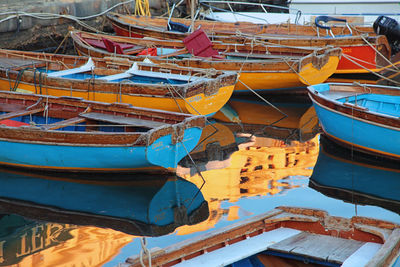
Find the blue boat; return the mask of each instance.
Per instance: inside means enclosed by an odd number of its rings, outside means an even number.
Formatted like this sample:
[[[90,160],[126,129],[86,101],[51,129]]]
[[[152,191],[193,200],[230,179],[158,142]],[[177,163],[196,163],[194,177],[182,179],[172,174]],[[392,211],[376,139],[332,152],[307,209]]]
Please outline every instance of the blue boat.
[[[55,171],[106,172],[136,171],[157,172],[174,171],[179,161],[196,146],[200,138],[206,117],[144,108],[137,108],[127,104],[115,103],[109,104],[68,97],[56,97],[7,92],[0,92],[0,165],[25,168]]]
[[[352,84],[327,83],[308,87],[309,95],[313,103],[322,128],[327,137],[344,146],[350,147],[355,150],[361,151],[387,158],[400,159],[400,90],[398,87]]]
[[[116,178],[114,174],[76,174],[72,179],[70,173],[60,173],[54,174],[36,172],[30,173],[2,168],[0,172],[0,212],[17,214],[34,220],[82,226],[87,225],[112,229],[133,235],[142,236],[159,236],[173,232],[178,226],[195,224],[207,219],[209,215],[208,205],[203,196],[196,185],[175,176],[163,177],[148,175],[119,174]],[[114,181],[110,181],[110,176],[114,177]]]
[[[321,144],[319,156],[309,183],[310,187],[328,196],[348,202],[358,204],[379,206],[386,209],[400,214],[400,167],[397,162],[377,159],[366,154],[359,153],[353,153],[349,150],[339,147],[334,143],[328,139],[321,137]]]

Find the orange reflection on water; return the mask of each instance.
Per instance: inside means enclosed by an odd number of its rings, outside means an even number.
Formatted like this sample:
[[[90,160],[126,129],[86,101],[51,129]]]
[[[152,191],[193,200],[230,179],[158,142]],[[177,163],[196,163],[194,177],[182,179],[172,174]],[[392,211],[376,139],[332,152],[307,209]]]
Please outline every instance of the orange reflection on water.
[[[29,250],[25,249],[25,252],[22,251],[22,246],[16,253],[23,259],[18,263],[9,266],[18,267],[70,266],[101,266],[108,262],[116,255],[118,255],[122,247],[133,241],[133,236],[117,231],[110,229],[106,229],[94,227],[74,227],[69,232],[73,237],[65,241],[35,253]],[[24,240],[24,236],[21,236],[21,244],[24,242],[30,242],[30,240]],[[52,238],[50,235],[48,238]]]
[[[211,169],[212,165],[208,165],[209,169],[200,173],[205,179],[204,185],[200,175],[180,174],[186,179],[197,185],[199,188],[203,185],[201,190],[204,197],[208,202],[210,211],[210,217],[205,221],[195,225],[178,227],[177,234],[183,235],[206,230],[212,228],[225,214],[228,220],[235,220],[240,217],[237,206],[232,206],[225,210],[219,206],[223,200],[234,203],[243,197],[264,196],[282,194],[287,190],[297,187],[285,178],[292,176],[304,176],[309,177],[312,173],[312,168],[315,164],[319,153],[319,147],[318,136],[316,136],[308,142],[293,141],[286,143],[282,141],[275,139],[260,137],[256,137],[253,143],[246,147],[241,147],[238,151],[234,152],[226,164],[229,166],[221,169]],[[221,165],[221,162],[215,162],[215,168]]]

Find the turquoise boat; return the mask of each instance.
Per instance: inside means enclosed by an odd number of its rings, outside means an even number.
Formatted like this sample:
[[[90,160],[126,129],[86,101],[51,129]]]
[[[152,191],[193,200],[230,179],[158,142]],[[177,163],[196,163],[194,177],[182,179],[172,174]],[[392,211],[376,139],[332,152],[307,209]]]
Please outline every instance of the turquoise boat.
[[[308,87],[309,96],[313,102],[318,118],[323,130],[327,137],[344,146],[357,150],[387,158],[400,159],[400,90],[398,87],[352,84],[327,83]]]
[[[333,142],[322,136],[319,156],[311,177],[310,176],[309,186],[325,195],[348,202],[363,205],[372,205],[381,207],[400,214],[400,167],[397,161],[381,160],[366,154],[351,151],[338,146]]]
[[[30,173],[2,168],[0,172],[0,212],[17,214],[33,220],[81,226],[93,226],[112,229],[138,236],[159,236],[173,232],[178,226],[195,224],[207,219],[209,215],[208,205],[203,196],[195,184],[175,176],[163,177],[152,175],[142,175],[120,174],[116,176],[112,174],[75,174],[72,179],[70,173],[45,174],[37,172]]]
[[[94,172],[159,172],[174,171],[178,162],[194,148],[199,141],[206,118],[202,116],[195,116],[187,114],[135,107],[127,104],[115,103],[108,104],[68,97],[56,97],[8,92],[0,92],[0,165],[52,171]]]

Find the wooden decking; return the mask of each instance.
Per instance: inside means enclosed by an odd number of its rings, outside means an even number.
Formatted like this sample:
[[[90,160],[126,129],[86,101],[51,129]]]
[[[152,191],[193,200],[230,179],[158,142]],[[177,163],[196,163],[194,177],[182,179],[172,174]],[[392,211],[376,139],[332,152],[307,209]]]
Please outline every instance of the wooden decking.
[[[344,264],[349,259],[353,258],[352,261],[357,258],[359,266],[364,266],[378,250],[382,246],[379,244],[356,241],[357,240],[346,239],[323,235],[314,234],[306,232],[301,232],[301,233],[281,241],[269,247],[268,251],[278,252],[283,256],[291,258],[295,256],[306,259],[312,259],[322,263],[330,263],[340,265]],[[365,255],[361,256],[361,252],[369,251]]]

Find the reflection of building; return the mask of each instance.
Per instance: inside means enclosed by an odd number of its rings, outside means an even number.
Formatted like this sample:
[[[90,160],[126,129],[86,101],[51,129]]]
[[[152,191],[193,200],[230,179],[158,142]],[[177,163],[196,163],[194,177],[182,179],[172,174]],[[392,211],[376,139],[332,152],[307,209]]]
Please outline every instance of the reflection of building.
[[[204,171],[201,174],[205,181],[204,186],[201,176],[197,174],[192,176],[187,174],[182,177],[196,184],[199,188],[203,185],[202,190],[204,197],[208,202],[210,210],[210,216],[208,220],[196,225],[180,227],[177,234],[187,233],[209,229],[220,219],[222,215],[228,215],[228,219],[234,219],[238,217],[237,211],[237,207],[232,207],[228,210],[224,210],[220,208],[220,202],[224,200],[231,202],[235,202],[242,197],[261,196],[282,194],[285,190],[295,187],[284,179],[294,175],[310,176],[318,156],[319,147],[318,144],[318,135],[312,139],[304,143],[293,141],[287,143],[274,139],[257,137],[252,146],[242,148],[238,151],[233,153],[230,159],[230,166],[223,169],[215,169]]]
[[[110,261],[114,256],[118,254],[121,248],[131,242],[133,237],[123,233],[109,229],[105,229],[93,227],[72,227],[69,233],[72,237],[65,241],[57,240],[56,233],[52,235],[46,235],[46,232],[38,232],[37,228],[45,230],[56,228],[62,230],[71,226],[67,225],[47,223],[31,229],[31,231],[35,231],[35,235],[28,239],[26,233],[18,237],[21,244],[18,251],[15,251],[15,255],[20,258],[18,264],[11,264],[6,266],[25,267],[64,266],[101,266]],[[53,243],[53,245],[42,250],[37,249],[38,246],[44,246],[49,243]]]

